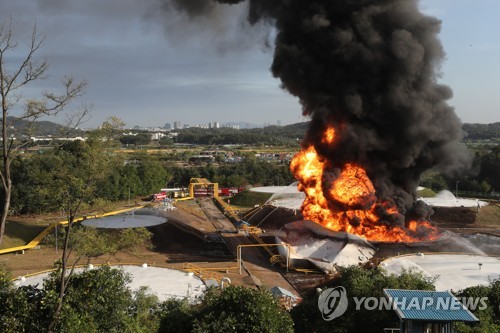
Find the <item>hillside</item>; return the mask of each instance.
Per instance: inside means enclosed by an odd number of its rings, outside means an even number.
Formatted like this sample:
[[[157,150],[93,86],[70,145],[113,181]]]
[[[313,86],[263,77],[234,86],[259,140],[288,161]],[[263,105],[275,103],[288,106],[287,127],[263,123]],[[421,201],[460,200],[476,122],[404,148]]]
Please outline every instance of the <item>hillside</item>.
[[[16,136],[28,135],[28,130],[32,136],[58,136],[63,133],[67,134],[68,132],[72,135],[77,135],[82,132],[81,130],[71,129],[57,123],[49,121],[38,121],[31,123],[28,121],[9,116],[7,119],[7,123],[13,123],[11,130],[10,128],[10,133]],[[0,124],[2,122],[0,118]]]
[[[245,144],[266,143],[283,143],[295,141],[299,141],[304,137],[310,122],[302,122],[284,126],[270,126],[255,128],[244,128],[239,130],[228,128],[206,129],[193,127],[180,130],[176,141],[182,143],[207,144],[217,144],[236,143]],[[487,124],[469,123],[463,124],[464,140],[488,140],[495,141],[500,140],[500,122]],[[51,121],[36,121],[31,129],[31,135],[38,136],[57,136],[68,132],[72,135],[80,135],[84,131],[72,129]],[[15,121],[13,130],[11,128],[11,133],[18,136],[27,135],[30,122],[23,120],[15,120],[18,118],[9,116],[8,122]]]

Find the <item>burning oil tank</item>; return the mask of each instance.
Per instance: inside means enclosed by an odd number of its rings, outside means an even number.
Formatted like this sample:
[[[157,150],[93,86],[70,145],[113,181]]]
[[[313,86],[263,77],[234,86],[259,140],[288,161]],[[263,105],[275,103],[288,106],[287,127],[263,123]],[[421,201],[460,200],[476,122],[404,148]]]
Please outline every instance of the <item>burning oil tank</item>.
[[[422,237],[421,239],[409,242],[396,240],[392,241],[388,240],[382,241],[373,240],[369,241],[373,246],[376,251],[373,255],[374,259],[382,259],[398,255],[413,253],[442,252],[481,253],[481,244],[489,245],[483,249],[486,253],[491,253],[493,254],[500,249],[495,245],[500,243],[500,238],[489,236],[488,241],[476,236],[466,238],[442,228],[436,228],[432,238],[428,238]],[[305,220],[300,209],[304,196],[297,188],[297,182],[289,186],[255,188],[254,191],[270,193],[270,199],[263,205],[255,208],[246,216],[246,220],[253,225],[265,230],[264,236],[269,235],[283,234],[286,230],[287,226]],[[451,209],[458,209],[463,216],[462,208],[448,208]],[[320,228],[321,224],[315,224]]]

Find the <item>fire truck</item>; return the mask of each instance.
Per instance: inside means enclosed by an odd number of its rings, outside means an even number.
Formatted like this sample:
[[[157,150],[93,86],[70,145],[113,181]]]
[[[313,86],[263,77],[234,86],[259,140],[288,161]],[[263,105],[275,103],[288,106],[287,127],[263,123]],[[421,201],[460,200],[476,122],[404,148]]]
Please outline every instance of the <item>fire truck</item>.
[[[244,190],[244,188],[241,188],[234,187],[230,188],[219,188],[218,191],[219,196],[233,196]],[[208,196],[213,194],[212,190],[207,188],[198,188],[194,190],[195,197],[196,196]]]
[[[167,198],[167,196],[166,192],[161,192],[153,194],[151,200],[154,201],[161,201]]]

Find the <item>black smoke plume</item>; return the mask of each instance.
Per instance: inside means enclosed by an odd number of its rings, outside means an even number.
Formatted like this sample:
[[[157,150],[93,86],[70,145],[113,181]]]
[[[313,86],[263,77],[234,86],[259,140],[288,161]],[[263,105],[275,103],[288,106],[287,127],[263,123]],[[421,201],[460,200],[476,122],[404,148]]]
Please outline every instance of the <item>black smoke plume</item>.
[[[438,38],[441,22],[437,19],[420,13],[417,0],[248,0],[248,21],[252,24],[263,21],[272,24],[276,30],[274,58],[271,68],[273,75],[281,80],[283,88],[299,98],[305,115],[311,116],[311,125],[304,141],[305,146],[313,144],[319,153],[338,167],[348,162],[355,162],[363,167],[373,182],[379,199],[394,200],[404,209],[417,213],[423,208],[414,209],[415,191],[422,173],[435,166],[443,170],[455,170],[466,167],[470,157],[458,143],[461,136],[461,122],[446,101],[452,97],[452,89],[438,83],[440,64],[446,55]],[[235,4],[243,1],[217,0],[165,0],[178,10],[193,16],[210,14],[216,6]],[[335,126],[337,139],[332,146],[321,143],[320,133],[328,126]]]

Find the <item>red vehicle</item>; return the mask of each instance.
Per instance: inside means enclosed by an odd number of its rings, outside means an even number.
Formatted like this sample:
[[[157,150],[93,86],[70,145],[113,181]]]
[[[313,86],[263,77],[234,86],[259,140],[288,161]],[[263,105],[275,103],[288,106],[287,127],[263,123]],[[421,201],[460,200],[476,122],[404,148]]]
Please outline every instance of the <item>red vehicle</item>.
[[[233,196],[244,190],[245,189],[241,187],[241,188],[232,187],[230,188],[223,188],[219,189],[219,195],[222,196]]]
[[[219,188],[218,193],[219,196],[224,196],[222,197],[229,196],[233,196],[244,190],[244,188],[239,188],[233,187],[235,188],[230,188],[224,187],[226,188]],[[195,197],[196,196],[208,196],[213,194],[213,191],[209,189],[203,188],[198,188],[194,190]]]
[[[166,192],[159,192],[161,193],[156,193],[152,195],[152,200],[155,201],[161,201],[167,198]]]
[[[229,196],[230,194],[230,189],[228,188],[222,188],[220,189],[219,190],[219,196]]]

